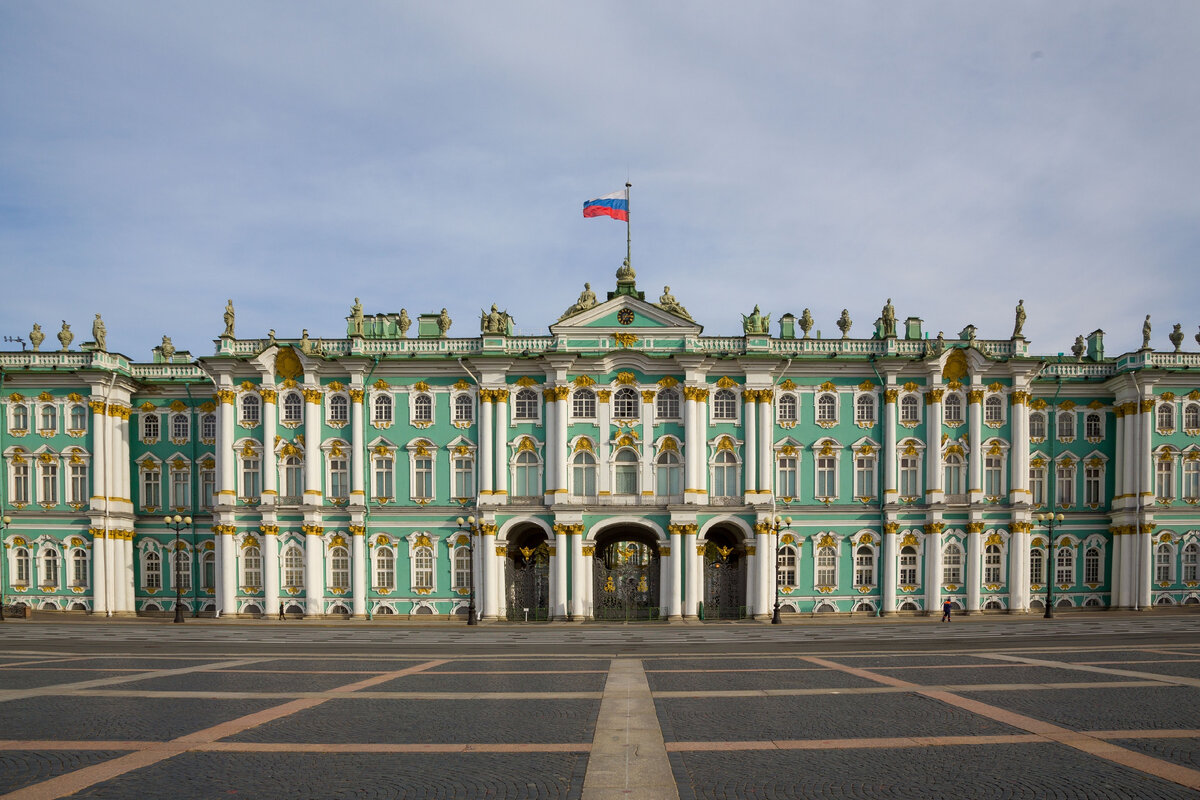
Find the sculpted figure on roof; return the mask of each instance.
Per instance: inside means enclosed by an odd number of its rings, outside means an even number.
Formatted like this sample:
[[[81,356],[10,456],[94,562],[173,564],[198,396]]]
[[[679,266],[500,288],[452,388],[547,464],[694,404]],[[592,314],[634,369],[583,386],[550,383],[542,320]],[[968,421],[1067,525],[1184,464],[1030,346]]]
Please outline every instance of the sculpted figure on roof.
[[[693,320],[685,309],[670,292],[670,286],[664,286],[664,291],[659,300],[657,305],[664,310],[689,320]]]
[[[590,283],[585,283],[584,290],[580,295],[576,303],[567,309],[559,319],[560,321],[569,317],[596,306],[597,300],[595,293],[590,288]]]

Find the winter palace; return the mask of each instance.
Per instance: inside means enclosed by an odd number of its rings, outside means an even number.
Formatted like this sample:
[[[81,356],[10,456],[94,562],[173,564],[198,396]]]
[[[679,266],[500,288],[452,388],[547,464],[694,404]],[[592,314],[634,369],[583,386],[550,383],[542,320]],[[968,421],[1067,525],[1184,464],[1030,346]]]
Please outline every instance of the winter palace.
[[[1152,350],[1148,317],[1141,350],[1106,355],[1101,330],[1078,338],[1070,356],[1035,355],[1023,335],[1024,306],[1018,303],[1013,334],[985,340],[968,324],[958,335],[930,337],[917,317],[898,320],[889,300],[874,324],[855,324],[844,310],[832,337],[813,330],[812,315],[746,313],[741,336],[709,337],[668,289],[648,301],[627,262],[604,298],[587,287],[544,336],[514,336],[512,317],[495,307],[481,314],[479,335],[455,337],[448,314],[365,313],[357,299],[338,338],[238,338],[231,301],[213,354],[195,358],[164,339],[144,363],[107,351],[101,317],[79,350],[66,323],[53,348],[37,325],[28,337],[33,348],[0,353],[3,544],[0,583],[6,605],[106,615],[171,613],[179,601],[186,615],[374,618],[416,615],[489,621],[769,618],[773,614],[935,614],[946,600],[965,613],[1157,607],[1200,604],[1200,352],[1183,352],[1180,325],[1169,336],[1173,349]]]

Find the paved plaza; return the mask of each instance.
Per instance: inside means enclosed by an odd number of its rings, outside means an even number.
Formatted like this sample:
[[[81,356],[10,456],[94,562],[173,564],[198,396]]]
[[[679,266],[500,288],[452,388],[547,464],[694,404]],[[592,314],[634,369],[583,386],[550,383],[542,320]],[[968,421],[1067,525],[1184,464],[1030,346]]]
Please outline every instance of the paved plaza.
[[[0,626],[0,798],[352,798],[912,798],[1179,798],[1200,796],[1200,617],[1180,616],[1076,618],[1047,621],[990,619],[947,625],[922,621],[869,625],[533,626],[338,628],[289,623],[17,622]]]

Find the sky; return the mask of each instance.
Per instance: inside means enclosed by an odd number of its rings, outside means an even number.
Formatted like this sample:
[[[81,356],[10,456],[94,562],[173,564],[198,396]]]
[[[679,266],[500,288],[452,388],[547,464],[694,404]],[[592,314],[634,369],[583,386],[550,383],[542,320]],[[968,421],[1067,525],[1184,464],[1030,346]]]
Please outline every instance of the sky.
[[[931,335],[977,325],[980,338],[1009,338],[1017,299],[1024,299],[1033,353],[1068,352],[1075,336],[1104,328],[1109,356],[1138,348],[1144,314],[1153,315],[1153,347],[1168,350],[1170,325],[1181,322],[1191,351],[1200,320],[1195,268],[1200,236],[1200,3],[1188,2],[626,2],[586,3],[230,2],[62,2],[0,5],[0,335],[25,337],[38,320],[52,345],[62,319],[72,324],[77,348],[100,312],[108,328],[108,349],[144,361],[164,334],[195,356],[212,354],[227,297],[236,304],[238,336],[340,337],[356,295],[367,313],[450,311],[452,336],[477,336],[480,308],[508,309],[520,334],[543,335],[589,281],[603,299],[626,252],[624,223],[582,217],[583,201],[631,185],[632,260],[640,288],[654,301],[666,285],[710,335],[741,335],[740,317],[758,303],[773,319],[808,308],[827,338],[845,307],[863,338],[889,297],[899,318],[920,316]]]

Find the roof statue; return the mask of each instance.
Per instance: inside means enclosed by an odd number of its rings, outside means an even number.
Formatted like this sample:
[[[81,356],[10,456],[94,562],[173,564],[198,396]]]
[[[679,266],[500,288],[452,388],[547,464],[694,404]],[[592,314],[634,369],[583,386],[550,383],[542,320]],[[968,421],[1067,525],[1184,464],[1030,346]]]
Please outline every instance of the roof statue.
[[[657,306],[662,309],[676,315],[684,318],[690,321],[694,321],[690,315],[686,310],[676,299],[670,292],[670,286],[664,286],[664,292],[660,297]]]
[[[107,352],[106,347],[106,327],[99,313],[96,313],[92,329],[93,340],[95,344],[95,349],[102,352]]]
[[[363,308],[360,299],[356,296],[351,312],[351,335],[362,337],[364,325]]]
[[[1143,338],[1141,350],[1146,350],[1150,349],[1151,328],[1151,315],[1147,313],[1142,329],[1142,334]]]
[[[841,330],[843,339],[849,338],[848,335],[853,323],[848,313],[848,309],[844,308],[837,323],[837,327]]]
[[[164,335],[159,349],[165,361],[170,362],[176,351],[171,339],[169,336]]]
[[[888,298],[882,312],[882,336],[885,338],[896,338],[896,318],[894,306],[892,304],[891,298]]]
[[[452,323],[452,321],[448,314],[447,309],[443,307],[437,319],[437,325],[439,333],[439,337],[445,338]]]
[[[512,335],[514,320],[506,311],[500,312],[496,304],[492,304],[490,313],[481,311],[481,332],[487,334]]]
[[[411,326],[411,320],[408,315],[406,309],[402,308],[399,317],[397,325],[400,338],[407,338],[407,331]]]
[[[800,326],[803,333],[803,338],[809,338],[809,333],[813,327],[814,321],[809,308],[805,308],[800,319]]]
[[[1182,330],[1182,326],[1180,323],[1176,323],[1168,337],[1172,344],[1176,353],[1181,352],[1181,347],[1184,337]]]
[[[1023,326],[1026,320],[1026,313],[1023,304],[1023,299],[1020,299],[1015,310],[1015,324],[1012,339],[1018,339],[1023,338],[1022,332]]]
[[[38,352],[43,341],[46,335],[42,332],[40,324],[34,322],[29,337],[32,344],[33,352]]]
[[[743,323],[743,330],[746,335],[764,335],[769,334],[769,329],[770,315],[761,315],[760,310],[757,304],[750,315],[742,315]]]
[[[70,325],[64,320],[62,322],[62,327],[57,337],[61,344],[61,352],[67,352],[74,336],[70,329]]]
[[[223,317],[225,326],[225,329],[222,335],[223,338],[235,338],[235,311],[232,299],[228,299]]]
[[[596,294],[590,289],[590,283],[585,283],[584,288],[575,304],[571,306],[560,316],[559,321],[592,308],[597,305],[597,301]]]

